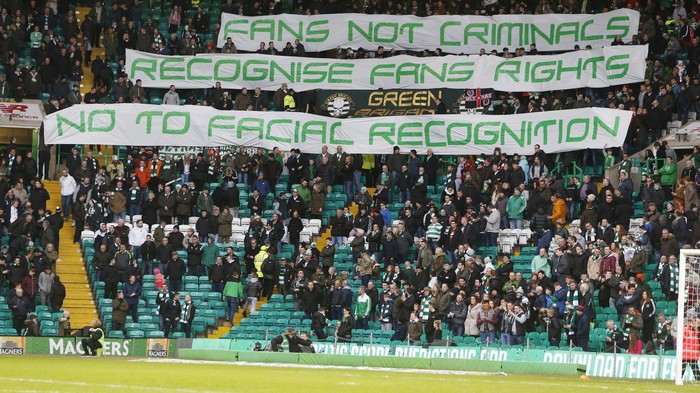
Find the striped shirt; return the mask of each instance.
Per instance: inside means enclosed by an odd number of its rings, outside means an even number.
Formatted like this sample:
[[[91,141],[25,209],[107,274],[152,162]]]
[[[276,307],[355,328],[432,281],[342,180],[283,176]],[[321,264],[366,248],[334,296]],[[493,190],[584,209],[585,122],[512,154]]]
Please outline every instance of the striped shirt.
[[[433,240],[438,240],[440,237],[443,225],[438,222],[439,223],[431,223],[428,227],[427,234],[427,238]]]

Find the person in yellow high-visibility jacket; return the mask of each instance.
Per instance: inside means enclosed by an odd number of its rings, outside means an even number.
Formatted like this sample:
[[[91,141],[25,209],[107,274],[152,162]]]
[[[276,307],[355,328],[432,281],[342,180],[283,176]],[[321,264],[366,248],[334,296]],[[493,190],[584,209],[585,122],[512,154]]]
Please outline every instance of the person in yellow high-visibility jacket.
[[[260,250],[254,259],[254,267],[255,267],[258,278],[262,279],[263,277],[262,266],[264,262],[268,257],[269,255],[268,251],[267,251],[269,247],[266,245],[262,245],[264,246],[261,246]]]
[[[294,91],[293,89],[289,89],[283,100],[284,110],[292,112],[296,111],[296,105],[294,97]]]

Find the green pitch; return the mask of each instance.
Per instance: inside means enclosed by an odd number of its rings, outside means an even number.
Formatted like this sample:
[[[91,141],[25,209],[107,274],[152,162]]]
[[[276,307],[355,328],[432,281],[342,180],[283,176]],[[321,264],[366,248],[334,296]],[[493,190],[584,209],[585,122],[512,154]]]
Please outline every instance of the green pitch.
[[[625,391],[658,393],[663,392],[697,392],[698,386],[675,387],[671,382],[628,381],[597,378],[586,379],[525,375],[460,375],[429,373],[348,369],[291,368],[277,365],[253,366],[242,366],[229,363],[197,362],[178,363],[137,359],[19,356],[0,358],[0,384],[3,392],[167,392],[177,393],[198,392],[307,392],[392,392],[427,391],[435,392],[462,391],[466,388],[471,392],[539,393],[547,390],[563,392],[608,390],[612,392]]]

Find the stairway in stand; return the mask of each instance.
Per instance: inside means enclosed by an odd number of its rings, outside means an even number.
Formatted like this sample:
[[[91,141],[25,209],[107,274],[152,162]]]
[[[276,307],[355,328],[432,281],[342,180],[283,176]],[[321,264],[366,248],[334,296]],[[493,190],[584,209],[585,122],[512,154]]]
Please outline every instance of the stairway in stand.
[[[207,335],[207,338],[214,339],[219,339],[224,335],[230,332],[231,328],[228,324],[218,326],[218,328],[211,333]],[[239,307],[238,311],[234,317],[234,321],[233,325],[238,326],[243,318],[243,309]],[[261,306],[267,303],[267,298],[263,298],[256,303],[256,310],[260,310]],[[223,320],[220,319],[218,323],[222,323]]]
[[[80,90],[83,97],[89,92],[93,86],[94,77],[91,68],[91,64],[85,65],[83,61],[83,79],[80,85]],[[115,150],[114,146],[110,145],[102,145],[99,150],[104,154],[101,156],[97,156],[98,151],[93,151],[100,165],[108,165]],[[75,7],[75,15],[79,26],[88,14],[89,14],[90,8],[88,7]],[[99,55],[105,61],[104,53],[105,51],[103,46],[92,48],[92,59]],[[92,141],[86,141],[82,154],[87,153],[87,146]],[[82,43],[82,34],[81,32],[78,45],[84,50]]]
[[[66,298],[63,305],[63,309],[71,312],[71,327],[75,329],[90,325],[92,319],[98,317],[93,296],[90,287],[79,245],[73,243],[74,228],[71,227],[71,220],[66,220],[59,236],[59,261],[56,265],[56,273],[66,287]],[[47,203],[47,208],[52,211],[61,204],[60,186],[58,181],[44,181],[45,187],[51,198]]]

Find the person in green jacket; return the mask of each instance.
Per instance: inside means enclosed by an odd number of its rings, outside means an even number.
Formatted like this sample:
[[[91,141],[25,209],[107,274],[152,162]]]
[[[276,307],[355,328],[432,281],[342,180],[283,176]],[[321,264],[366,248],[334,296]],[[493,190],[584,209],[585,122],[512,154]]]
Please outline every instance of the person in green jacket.
[[[211,216],[213,211],[213,200],[209,193],[209,189],[205,187],[202,191],[198,196],[196,203],[196,208],[197,206],[198,211],[207,211],[208,215]]]
[[[209,267],[216,263],[216,259],[219,255],[219,248],[217,244],[213,240],[211,236],[206,239],[206,244],[203,245],[202,250],[203,251],[202,258],[202,264],[205,268],[208,274]]]
[[[664,191],[665,195],[665,200],[673,200],[673,194],[674,188],[677,178],[677,165],[673,161],[672,157],[667,157],[666,160],[665,165],[657,171],[660,176],[660,182]]]
[[[223,294],[228,304],[227,316],[227,320],[233,325],[234,317],[237,312],[241,299],[244,299],[243,291],[243,287],[240,281],[239,273],[237,271],[233,271],[231,280],[227,282],[224,288]]]
[[[547,251],[544,247],[539,250],[539,255],[534,257],[531,263],[531,271],[534,276],[541,270],[545,273],[546,276],[551,278],[551,270],[548,256]]]
[[[364,286],[360,286],[358,292],[358,297],[356,303],[355,309],[356,327],[358,329],[368,329],[368,322],[372,305],[371,300],[367,294]]]
[[[526,207],[526,202],[524,198],[523,198],[519,189],[515,188],[512,196],[508,200],[506,205],[506,209],[508,217],[510,229],[522,229],[523,213]]]

